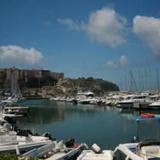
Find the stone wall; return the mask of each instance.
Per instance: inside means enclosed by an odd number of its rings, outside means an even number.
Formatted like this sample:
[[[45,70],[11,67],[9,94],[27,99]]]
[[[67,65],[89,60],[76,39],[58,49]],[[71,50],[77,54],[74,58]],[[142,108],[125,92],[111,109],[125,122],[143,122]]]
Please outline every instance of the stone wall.
[[[14,67],[12,68],[0,68],[0,88],[4,88],[9,86],[10,85],[11,77],[13,77],[13,73],[15,78],[15,79],[20,82],[24,82],[23,83],[27,82],[28,79],[32,78],[36,78],[51,77],[57,79],[57,80],[65,78],[64,77],[64,73],[53,72],[49,70],[32,69],[19,69]]]

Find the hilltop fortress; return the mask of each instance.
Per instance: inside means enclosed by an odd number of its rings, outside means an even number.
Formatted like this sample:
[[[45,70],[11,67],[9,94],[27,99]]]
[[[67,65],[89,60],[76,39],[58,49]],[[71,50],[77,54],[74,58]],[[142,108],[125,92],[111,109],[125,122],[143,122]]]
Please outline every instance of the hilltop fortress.
[[[102,79],[98,79],[91,77],[85,78],[83,77],[75,79],[67,78],[64,77],[64,73],[53,72],[49,70],[35,69],[20,69],[13,67],[11,68],[1,68],[0,71],[0,90],[2,94],[5,93],[11,93],[11,95],[20,95],[28,97],[31,96],[36,96],[40,95],[44,97],[57,96],[57,95],[66,96],[75,96],[79,90],[84,91],[91,91],[95,93],[95,95],[104,95],[106,92],[111,91],[118,91],[119,87],[115,84],[111,82]]]
[[[17,81],[20,87],[29,87],[27,86],[35,87],[33,86],[37,87],[39,85],[43,86],[44,85],[49,85],[53,83],[55,81],[57,81],[64,78],[64,73],[53,72],[49,70],[37,69],[20,69],[13,67],[11,68],[0,68],[0,88],[3,89],[3,88],[6,89],[10,87],[12,82],[13,84],[15,80],[16,81]],[[36,83],[37,81],[37,85]]]

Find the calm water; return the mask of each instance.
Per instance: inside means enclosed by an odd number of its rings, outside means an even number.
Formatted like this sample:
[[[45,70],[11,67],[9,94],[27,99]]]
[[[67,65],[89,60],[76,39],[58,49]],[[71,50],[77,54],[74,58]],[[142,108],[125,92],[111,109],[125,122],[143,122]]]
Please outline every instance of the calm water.
[[[157,139],[160,137],[160,122],[154,121],[141,122],[138,126],[136,121],[129,120],[133,113],[129,112],[130,113],[125,113],[120,112],[116,109],[111,108],[107,107],[101,107],[89,105],[73,105],[72,103],[58,102],[50,102],[46,100],[42,101],[34,100],[27,101],[27,103],[30,108],[30,112],[28,116],[21,119],[17,122],[18,126],[26,129],[30,129],[34,132],[42,133],[47,132],[51,133],[55,137],[60,140],[62,139],[66,140],[71,137],[75,138],[79,142],[86,142],[89,146],[96,142],[98,144],[103,148],[110,148],[112,149],[120,143],[131,142],[132,137],[138,134],[140,138],[144,139],[148,138]],[[139,129],[137,134],[137,128]]]

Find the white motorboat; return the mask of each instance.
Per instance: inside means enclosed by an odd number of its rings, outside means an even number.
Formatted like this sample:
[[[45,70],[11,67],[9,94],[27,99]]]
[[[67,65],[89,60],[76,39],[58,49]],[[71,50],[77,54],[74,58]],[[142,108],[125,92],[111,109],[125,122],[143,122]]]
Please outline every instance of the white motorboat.
[[[113,158],[112,151],[110,150],[104,150],[100,153],[96,153],[91,150],[84,150],[81,154],[77,159],[78,160],[113,160]]]
[[[160,100],[158,100],[154,102],[150,104],[149,103],[149,108],[156,109],[160,109]]]
[[[36,147],[38,147],[42,146],[51,142],[51,141],[48,137],[40,136],[36,136],[32,135],[24,136],[16,135],[18,134],[14,131],[10,131],[6,128],[1,128],[0,133],[0,153],[3,152],[12,153],[17,154],[17,155],[25,152]]]
[[[85,144],[81,144],[76,146],[68,147],[62,142],[64,141],[59,141],[61,142],[56,143],[58,142],[51,142],[51,143],[46,145],[32,150],[23,154],[23,156],[41,158],[48,160],[64,160],[62,159],[68,160],[76,157],[83,151],[81,150],[87,149],[87,145]]]
[[[79,99],[78,102],[82,104],[96,104],[100,101],[98,99],[94,98],[82,98],[84,99]]]
[[[85,144],[80,144],[79,146],[70,148],[66,148],[59,151],[61,152],[56,152],[58,153],[54,154],[50,157],[45,160],[68,160],[73,159],[79,155],[83,150],[87,148],[87,145]]]
[[[6,143],[5,145],[0,145],[0,153],[12,153],[18,155],[19,155],[34,148],[35,148],[45,145],[49,143],[49,141],[42,141],[38,142],[26,142],[28,143],[24,142],[20,143],[19,142],[15,143],[17,142],[12,142],[12,145],[10,141],[10,143]]]
[[[122,100],[117,103],[117,107],[120,108],[124,108],[122,109],[127,108],[132,108],[133,106],[134,100],[132,99],[124,99],[126,100]]]
[[[1,101],[2,104],[11,104],[17,102],[18,98],[16,97],[8,97],[8,98]]]
[[[156,141],[145,141],[147,142],[133,143],[121,144],[117,147],[115,148],[114,155],[114,159],[117,160],[121,160],[119,159],[126,160],[159,160],[160,158],[160,142]]]
[[[121,100],[117,103],[117,107],[120,108],[125,109],[127,108],[132,109],[130,108],[137,109],[144,109],[148,108],[148,105],[152,103],[151,99],[147,96],[141,95],[133,95],[125,97],[125,99]]]
[[[85,150],[78,156],[77,160],[113,160],[113,151],[111,150],[101,150],[101,149],[97,144],[93,144],[91,148],[93,149],[91,150]]]
[[[28,112],[29,107],[28,109],[28,107],[20,106],[16,105],[18,106],[13,106],[15,105],[11,106],[5,106],[3,110],[4,113],[7,114],[11,114],[22,115],[26,115]]]
[[[5,114],[7,113],[2,113],[2,117],[5,119],[8,118],[15,119],[13,118],[17,119],[15,118],[23,117],[25,115],[21,115],[19,114],[20,115],[14,114],[7,114],[9,113]]]

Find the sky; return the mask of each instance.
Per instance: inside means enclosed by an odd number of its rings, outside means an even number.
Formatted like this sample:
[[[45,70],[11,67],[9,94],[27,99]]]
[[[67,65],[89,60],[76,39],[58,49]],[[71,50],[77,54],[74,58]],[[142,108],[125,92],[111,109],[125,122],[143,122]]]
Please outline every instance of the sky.
[[[64,72],[65,76],[74,78],[83,77],[91,77],[100,78],[117,83],[122,88],[128,88],[154,89],[159,87],[160,47],[160,0],[0,0],[0,67],[10,67],[15,66],[19,68],[49,69],[56,72]]]

